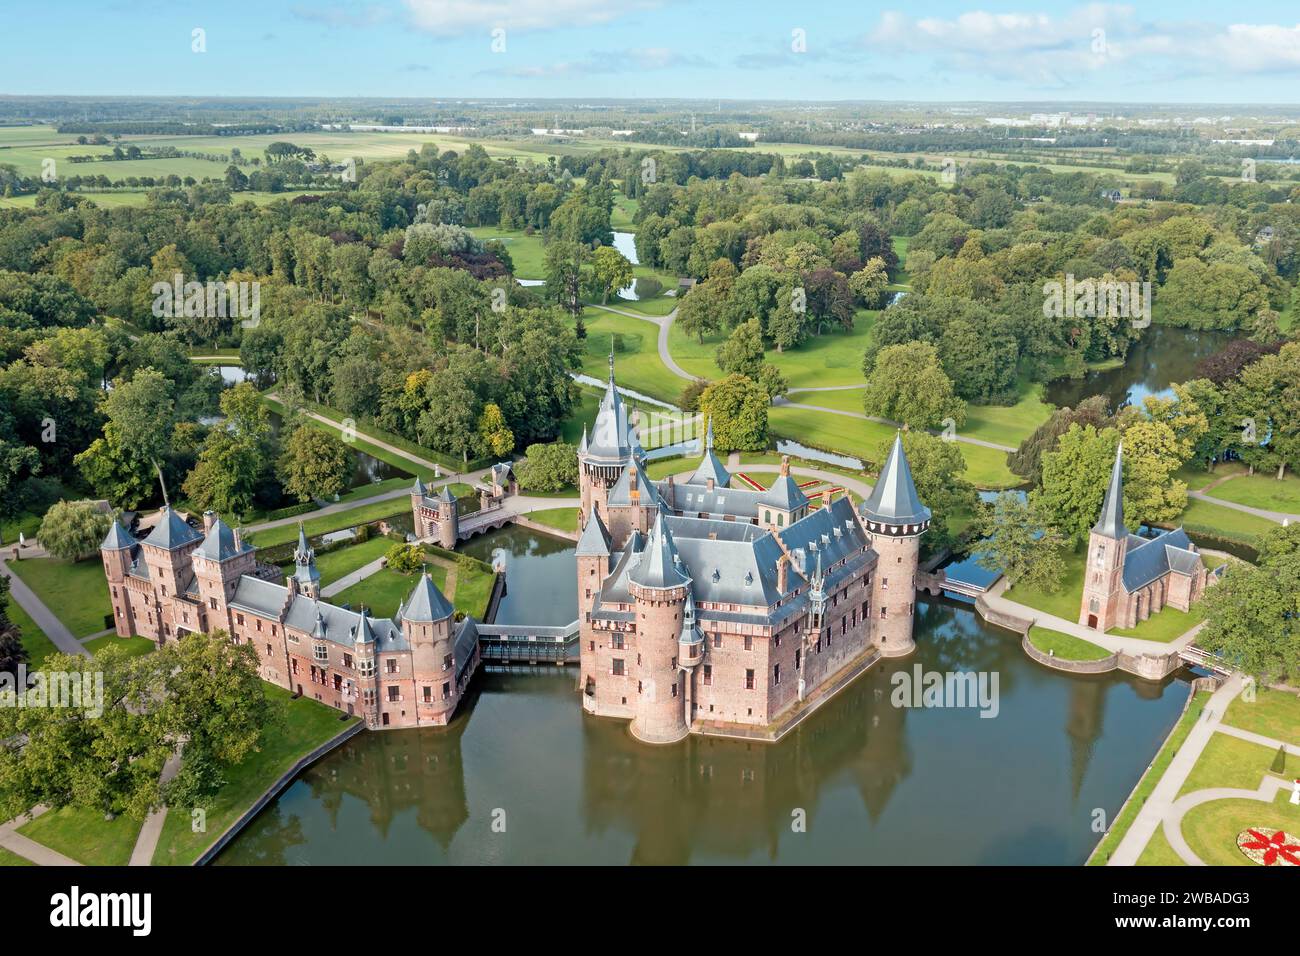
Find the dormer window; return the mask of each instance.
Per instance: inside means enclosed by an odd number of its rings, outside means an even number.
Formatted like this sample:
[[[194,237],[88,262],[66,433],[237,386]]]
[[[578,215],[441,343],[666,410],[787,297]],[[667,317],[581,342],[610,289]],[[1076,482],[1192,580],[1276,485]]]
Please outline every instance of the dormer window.
[[[318,640],[313,643],[313,650],[314,658],[319,661],[328,661],[328,649],[324,641]]]

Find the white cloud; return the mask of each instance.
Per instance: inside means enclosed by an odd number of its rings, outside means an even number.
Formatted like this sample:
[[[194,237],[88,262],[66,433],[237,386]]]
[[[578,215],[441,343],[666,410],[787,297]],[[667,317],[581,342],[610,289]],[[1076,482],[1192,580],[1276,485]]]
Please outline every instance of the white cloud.
[[[440,36],[458,35],[474,30],[501,27],[523,31],[587,26],[609,22],[627,14],[658,7],[658,0],[403,0],[413,22],[419,29]]]

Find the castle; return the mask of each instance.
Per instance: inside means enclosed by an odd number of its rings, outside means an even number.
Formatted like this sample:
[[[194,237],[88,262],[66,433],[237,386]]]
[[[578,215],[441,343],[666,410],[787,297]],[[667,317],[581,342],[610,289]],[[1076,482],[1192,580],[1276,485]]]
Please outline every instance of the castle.
[[[813,696],[831,693],[879,657],[903,656],[913,651],[913,607],[920,538],[930,524],[930,511],[919,501],[900,438],[896,438],[872,493],[857,512],[846,497],[813,509],[784,462],[773,486],[765,491],[732,487],[728,470],[713,452],[711,423],[701,464],[686,482],[650,480],[628,411],[615,387],[612,356],[609,378],[590,439],[585,431],[579,449],[580,533],[577,555],[582,702],[587,713],[630,720],[631,734],[644,741],[667,743],[695,732],[744,734],[782,724]]]
[[[1123,522],[1122,443],[1117,451],[1099,520],[1090,531],[1087,563],[1078,624],[1104,632],[1112,627],[1131,628],[1167,606],[1186,612],[1203,594],[1210,579],[1201,555],[1181,527],[1149,538],[1131,534]]]
[[[138,540],[116,519],[100,547],[118,636],[142,635],[160,644],[189,632],[227,631],[236,643],[249,643],[257,651],[261,678],[349,713],[361,715],[370,729],[447,725],[480,661],[478,635],[473,618],[455,619],[454,609],[427,574],[421,575],[393,619],[381,619],[322,601],[314,553],[300,524],[293,571],[279,584],[279,569],[256,563],[255,548],[211,512],[205,513],[202,534],[191,527],[168,505],[149,535]]]

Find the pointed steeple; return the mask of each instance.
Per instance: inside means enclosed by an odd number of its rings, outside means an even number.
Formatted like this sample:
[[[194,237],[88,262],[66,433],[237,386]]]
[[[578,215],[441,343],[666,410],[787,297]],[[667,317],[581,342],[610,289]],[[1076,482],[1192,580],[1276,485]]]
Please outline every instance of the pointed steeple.
[[[596,556],[607,557],[611,552],[611,539],[598,511],[593,511],[577,543],[576,556]]]
[[[421,576],[399,612],[399,616],[402,620],[414,623],[429,623],[446,619],[454,613],[454,608],[433,582],[426,571]]]
[[[320,575],[314,561],[314,551],[310,546],[305,531],[304,525],[300,521],[298,542],[294,552],[294,561],[295,565],[294,576],[302,590],[310,596],[315,596],[319,585]]]
[[[356,630],[355,639],[355,644],[373,644],[375,640],[375,636],[371,626],[368,612],[363,610],[360,617]]]
[[[586,454],[588,447],[588,437],[587,426],[584,424],[580,445],[578,450],[579,454]]]
[[[423,496],[426,494],[426,487],[421,478],[417,475],[411,492],[416,495]]]
[[[706,451],[712,451],[714,442],[714,435],[712,425],[712,418],[710,414],[707,421],[707,424],[705,442],[705,447]]]
[[[922,524],[930,520],[931,511],[923,505],[918,496],[899,432],[893,444],[870,496],[861,506],[862,512],[869,520],[879,523],[900,526]]]
[[[1122,441],[1117,448],[1114,464],[1098,522],[1092,529],[1094,533],[1117,540],[1122,540],[1128,538],[1128,531],[1123,522]]]
[[[133,546],[135,540],[118,519],[114,518],[109,530],[99,549],[104,550],[121,550]]]
[[[636,566],[629,573],[629,579],[634,583],[644,587],[665,589],[682,586],[691,580],[685,572],[671,534],[666,525],[662,510],[659,510],[649,538]]]

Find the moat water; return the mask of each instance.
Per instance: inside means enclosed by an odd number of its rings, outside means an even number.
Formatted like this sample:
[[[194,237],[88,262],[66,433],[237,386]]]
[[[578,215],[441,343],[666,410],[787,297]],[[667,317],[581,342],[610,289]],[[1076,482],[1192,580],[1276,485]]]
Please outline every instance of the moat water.
[[[1112,820],[1180,713],[1189,688],[1179,677],[1155,685],[1120,674],[1074,679],[1029,661],[1014,635],[985,624],[967,604],[930,598],[917,603],[917,653],[905,660],[878,664],[774,745],[695,736],[674,746],[651,747],[632,741],[623,722],[586,717],[581,713],[573,668],[478,674],[473,693],[450,729],[362,733],[304,773],[226,849],[218,864],[764,863],[1013,864],[1082,864],[1100,836],[1092,829],[1097,808]],[[576,614],[573,546],[522,529],[512,528],[473,540],[469,549],[484,560],[505,559],[510,586],[499,619],[562,623]],[[990,720],[974,709],[907,709],[891,705],[892,674],[922,670],[997,673],[1000,712]]]
[[[1219,351],[1238,336],[1228,332],[1196,330],[1162,325],[1152,325],[1143,333],[1143,337],[1133,344],[1123,365],[1116,368],[1088,371],[1079,379],[1061,378],[1047,384],[1044,400],[1060,407],[1073,407],[1085,398],[1099,394],[1106,395],[1112,409],[1128,404],[1139,405],[1149,395],[1172,396],[1171,385],[1193,379],[1196,366],[1201,360]]]

